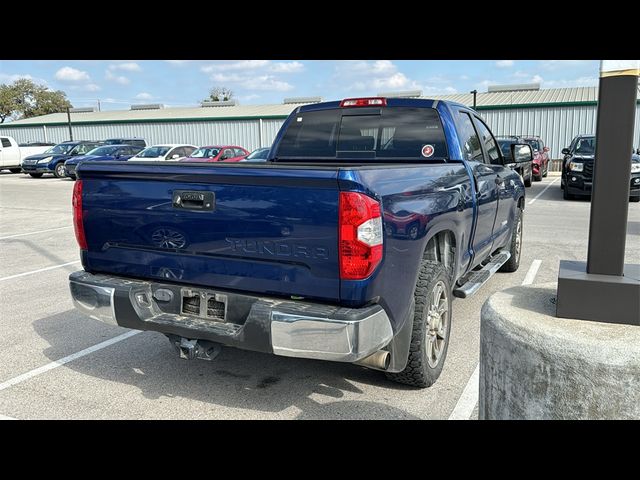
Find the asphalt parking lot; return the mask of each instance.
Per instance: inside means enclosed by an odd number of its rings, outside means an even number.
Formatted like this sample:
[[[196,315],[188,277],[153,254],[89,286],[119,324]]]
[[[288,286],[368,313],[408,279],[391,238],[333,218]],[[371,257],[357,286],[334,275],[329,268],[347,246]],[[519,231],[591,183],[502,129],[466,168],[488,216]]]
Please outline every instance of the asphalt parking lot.
[[[444,370],[438,382],[429,389],[417,390],[388,381],[383,374],[354,365],[281,357],[227,348],[213,362],[180,360],[164,335],[152,332],[138,333],[100,323],[76,313],[71,304],[67,281],[68,274],[80,268],[70,209],[73,181],[51,178],[33,179],[22,174],[0,173],[0,418],[38,419],[438,419],[476,417],[474,380],[479,354],[480,308],[488,296],[499,290],[524,283],[551,282],[557,278],[559,259],[586,260],[590,200],[563,201],[558,177],[551,176],[527,189],[523,252],[519,271],[511,274],[498,273],[474,297],[453,302],[452,337]],[[630,203],[626,262],[640,263],[640,203]]]

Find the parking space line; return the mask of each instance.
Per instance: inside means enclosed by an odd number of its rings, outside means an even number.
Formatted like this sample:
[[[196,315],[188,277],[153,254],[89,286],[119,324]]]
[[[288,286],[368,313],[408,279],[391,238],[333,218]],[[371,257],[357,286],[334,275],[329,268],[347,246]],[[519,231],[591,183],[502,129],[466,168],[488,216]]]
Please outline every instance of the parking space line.
[[[60,227],[49,229],[37,231],[26,233],[11,235],[3,237],[0,237],[0,240],[2,240],[14,238],[18,237],[31,235],[48,232],[64,229],[74,228],[72,227],[74,226],[67,226],[63,227]]]
[[[48,267],[32,271],[22,273],[6,277],[0,278],[0,282],[20,277],[33,274],[42,272],[55,269],[74,264],[80,263],[80,259],[76,261],[74,261],[58,265]]]
[[[479,364],[478,364],[466,385],[453,410],[448,419],[451,420],[469,420],[478,401],[479,395]],[[534,259],[521,284],[522,285],[528,285],[532,284],[539,269],[542,262],[538,259]]]
[[[85,356],[136,335],[143,332],[139,330],[130,330],[130,331],[85,349],[56,361],[47,364],[6,381],[0,384],[0,391],[16,385],[44,373],[77,359]]]
[[[528,203],[530,205],[534,203],[544,192],[556,182],[561,179],[558,177],[547,185],[541,192]]]
[[[5,420],[18,420],[15,418],[3,415],[0,414],[0,421]]]

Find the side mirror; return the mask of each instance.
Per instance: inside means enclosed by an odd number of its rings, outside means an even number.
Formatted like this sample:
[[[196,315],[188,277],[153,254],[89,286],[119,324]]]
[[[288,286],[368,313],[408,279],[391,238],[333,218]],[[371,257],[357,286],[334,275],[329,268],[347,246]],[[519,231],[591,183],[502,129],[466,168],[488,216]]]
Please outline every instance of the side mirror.
[[[568,155],[570,154],[570,150],[567,148],[563,148],[561,151],[562,154],[564,155]]]
[[[533,160],[533,154],[531,146],[527,144],[511,144],[511,153],[512,161],[516,163],[523,163],[528,162]]]
[[[171,159],[178,159],[180,156],[177,154],[173,154],[171,157]]]

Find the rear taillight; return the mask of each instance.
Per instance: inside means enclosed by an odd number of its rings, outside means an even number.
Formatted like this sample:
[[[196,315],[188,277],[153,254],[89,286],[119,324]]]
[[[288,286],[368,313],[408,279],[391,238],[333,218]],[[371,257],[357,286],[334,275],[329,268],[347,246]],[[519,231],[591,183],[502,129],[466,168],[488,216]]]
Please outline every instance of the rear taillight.
[[[387,104],[386,98],[376,97],[370,97],[368,98],[355,98],[345,99],[340,103],[340,107],[356,107],[379,106],[386,106]]]
[[[380,210],[380,204],[372,198],[360,193],[350,192],[341,192],[339,200],[339,243],[340,275],[341,279],[352,280],[358,280],[366,278],[374,271],[381,261],[383,253],[383,235],[382,220]]]
[[[83,221],[82,198],[83,183],[82,180],[76,180],[74,187],[72,200],[73,210],[73,220],[76,238],[80,249],[84,250],[88,250],[84,229]]]

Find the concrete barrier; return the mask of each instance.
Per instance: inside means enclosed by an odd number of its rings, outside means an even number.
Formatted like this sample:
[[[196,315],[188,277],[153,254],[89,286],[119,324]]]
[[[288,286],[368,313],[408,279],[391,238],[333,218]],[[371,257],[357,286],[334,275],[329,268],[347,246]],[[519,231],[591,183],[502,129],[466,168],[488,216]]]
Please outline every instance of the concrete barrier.
[[[479,419],[640,419],[640,326],[613,324],[559,318],[555,317],[556,283],[511,288],[494,294],[483,305],[481,316]]]

